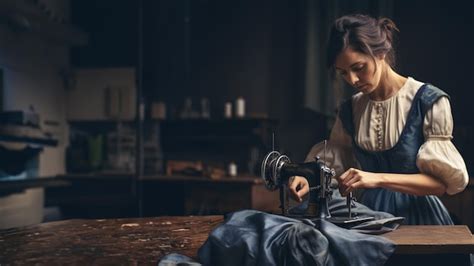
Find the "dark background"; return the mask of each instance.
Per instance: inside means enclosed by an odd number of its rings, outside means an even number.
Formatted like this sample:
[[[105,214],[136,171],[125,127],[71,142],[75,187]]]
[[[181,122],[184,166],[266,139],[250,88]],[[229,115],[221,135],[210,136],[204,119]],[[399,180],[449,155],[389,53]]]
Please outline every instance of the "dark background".
[[[397,51],[397,70],[403,75],[434,84],[450,94],[455,124],[454,142],[462,155],[472,176],[474,163],[474,128],[470,105],[472,97],[473,28],[474,8],[470,1],[334,0],[248,0],[234,1],[212,0],[0,0],[0,86],[3,111],[29,111],[40,116],[41,130],[58,140],[58,147],[48,147],[28,165],[28,177],[17,184],[20,188],[11,189],[7,178],[0,186],[0,221],[16,226],[69,218],[159,215],[220,214],[243,208],[268,210],[279,201],[259,181],[260,162],[270,149],[271,132],[275,132],[275,149],[289,156],[293,162],[302,161],[311,146],[327,137],[339,101],[354,92],[351,88],[334,89],[324,65],[325,41],[331,21],[349,12],[392,17],[401,31]],[[465,192],[442,200],[460,222],[473,226],[472,207],[472,180]],[[210,100],[211,118],[190,119],[180,115],[186,98],[190,98],[197,110],[203,97]],[[246,98],[246,119],[222,119],[225,102],[234,102],[237,97]],[[145,106],[147,115],[142,130],[135,130],[135,84]],[[168,119],[150,118],[150,107],[157,102],[166,102]],[[184,163],[204,163],[205,171],[194,165],[168,172],[169,165]],[[227,178],[230,163],[237,163],[239,178]],[[124,104],[124,117],[113,106]]]
[[[282,147],[292,151],[297,158],[302,158],[311,145],[324,135],[311,128],[311,121],[318,118],[319,114],[303,108],[304,37],[306,1],[283,0],[273,1],[220,1],[216,0],[176,1],[143,1],[143,23],[139,23],[139,1],[87,0],[74,0],[72,4],[72,23],[79,26],[91,35],[88,46],[74,48],[71,54],[73,67],[138,66],[139,47],[143,47],[143,91],[147,103],[160,100],[166,102],[171,108],[171,115],[179,110],[186,96],[197,101],[201,97],[208,97],[211,103],[212,113],[220,116],[225,101],[231,101],[239,96],[245,96],[248,113],[256,115],[264,115],[280,120],[279,141]],[[455,134],[460,136],[458,142],[471,143],[467,136],[472,132],[473,122],[470,110],[473,69],[473,6],[470,1],[418,1],[393,1],[391,10],[395,21],[401,32],[397,49],[397,69],[403,75],[434,84],[450,94],[456,129]],[[359,12],[377,15],[377,1],[367,1],[362,5],[349,1],[336,1],[339,5],[337,15]],[[317,1],[323,15],[331,1]],[[302,140],[288,141],[302,135]],[[470,150],[465,149],[463,153],[470,155]],[[140,42],[140,31],[143,37]]]

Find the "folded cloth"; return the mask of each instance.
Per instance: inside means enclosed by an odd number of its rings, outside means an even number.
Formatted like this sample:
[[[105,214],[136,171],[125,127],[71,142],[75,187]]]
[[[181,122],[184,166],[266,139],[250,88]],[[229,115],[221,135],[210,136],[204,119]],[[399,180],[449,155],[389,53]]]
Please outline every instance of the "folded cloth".
[[[399,226],[405,219],[404,217],[395,217],[391,214],[386,212],[375,211],[360,203],[354,201],[351,208],[352,216],[362,218],[371,217],[372,219],[368,221],[360,223],[348,223],[346,228],[365,234],[383,234],[397,229]],[[345,198],[341,197],[337,192],[329,204],[329,211],[333,217],[347,218],[349,214]]]
[[[158,266],[198,266],[203,265],[186,256],[181,254],[175,253],[171,253],[165,256],[159,261]]]
[[[253,210],[244,210],[228,215],[224,223],[213,230],[204,244],[199,250],[198,254],[199,260],[203,265],[383,265],[395,249],[395,244],[383,237],[366,235],[339,227],[325,220],[320,221],[319,231],[311,220],[305,219],[300,220]]]
[[[405,217],[393,217],[391,218],[387,218],[364,222],[360,224],[353,226],[349,229],[354,230],[355,230],[360,233],[373,234],[381,234],[389,232],[394,230],[398,228],[400,224],[404,221]]]

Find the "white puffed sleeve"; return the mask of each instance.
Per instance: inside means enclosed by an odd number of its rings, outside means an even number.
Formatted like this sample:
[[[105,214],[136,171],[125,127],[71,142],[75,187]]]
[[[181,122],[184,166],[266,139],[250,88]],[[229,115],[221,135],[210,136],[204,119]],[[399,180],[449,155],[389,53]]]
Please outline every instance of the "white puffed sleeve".
[[[324,152],[324,141],[316,144],[313,146],[307,156],[305,161],[313,161],[316,156],[318,156],[322,159],[326,158],[325,159],[326,164],[330,167],[335,169],[337,176],[341,174],[346,170],[351,167],[358,167],[352,148],[352,140],[351,138],[343,127],[341,120],[337,117],[334,125],[331,131],[330,137],[326,144],[326,152]]]
[[[442,97],[438,101],[434,103],[431,109],[427,111],[424,121],[424,132],[425,142],[420,148],[417,157],[417,166],[421,172],[439,178],[447,187],[446,193],[452,195],[458,193],[464,190],[467,184],[469,179],[465,163],[462,157],[452,142],[453,120],[449,101],[446,97]]]

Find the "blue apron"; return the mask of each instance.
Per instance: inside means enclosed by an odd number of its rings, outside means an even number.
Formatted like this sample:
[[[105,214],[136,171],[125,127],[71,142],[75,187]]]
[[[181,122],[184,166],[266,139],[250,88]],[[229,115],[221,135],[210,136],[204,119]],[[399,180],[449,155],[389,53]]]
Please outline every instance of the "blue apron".
[[[349,99],[341,105],[339,116],[345,129],[352,137],[353,149],[356,157],[360,164],[363,171],[385,173],[393,173],[408,174],[421,173],[416,165],[416,160],[419,149],[424,142],[423,125],[425,114],[440,97],[449,97],[446,93],[435,87],[429,84],[424,84],[418,91],[415,96],[408,114],[407,121],[397,143],[390,149],[382,151],[368,151],[361,148],[355,143],[355,130],[352,113],[352,101]],[[447,210],[438,197],[432,195],[426,196],[416,196],[380,188],[375,189],[365,189],[360,196],[359,201],[363,204],[376,211],[382,211],[390,213],[396,216],[401,216],[405,217],[405,223],[415,225],[449,225],[453,224],[451,219]]]

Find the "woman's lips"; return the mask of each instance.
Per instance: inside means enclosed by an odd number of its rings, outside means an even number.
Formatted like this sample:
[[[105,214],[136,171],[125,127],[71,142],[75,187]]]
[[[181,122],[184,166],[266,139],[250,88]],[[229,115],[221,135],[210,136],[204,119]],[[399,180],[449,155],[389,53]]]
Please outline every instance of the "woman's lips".
[[[361,91],[363,91],[367,89],[368,87],[368,85],[366,84],[358,86],[357,85],[357,89]]]

